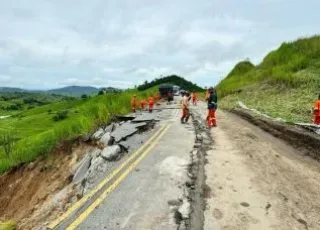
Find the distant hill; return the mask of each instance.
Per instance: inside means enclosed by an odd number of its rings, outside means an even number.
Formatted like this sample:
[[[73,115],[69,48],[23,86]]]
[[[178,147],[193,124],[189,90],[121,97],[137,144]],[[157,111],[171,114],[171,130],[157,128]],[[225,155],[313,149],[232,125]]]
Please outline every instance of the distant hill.
[[[46,92],[54,94],[66,95],[69,96],[80,96],[84,94],[91,95],[96,94],[98,93],[100,89],[98,88],[93,87],[89,86],[70,86],[66,87],[55,89],[50,90],[46,91]]]
[[[242,101],[248,106],[256,109],[270,116],[283,118],[288,121],[301,122],[311,122],[312,116],[310,111],[315,100],[317,99],[320,92],[320,36],[314,36],[307,38],[302,38],[295,41],[282,43],[278,49],[272,51],[264,57],[261,63],[255,66],[247,61],[243,61],[237,64],[226,77],[217,86],[218,93],[221,99],[220,106],[229,108],[235,105],[238,100]]]
[[[67,87],[60,88],[49,90],[28,90],[19,88],[7,87],[0,87],[0,93],[17,93],[21,92],[32,93],[45,93],[61,95],[66,96],[79,97],[84,94],[89,95],[94,95],[98,94],[99,91],[104,90],[104,92],[119,92],[122,90],[115,88],[111,87],[103,88],[99,88],[88,86],[69,86]]]
[[[10,93],[13,92],[25,92],[28,91],[20,88],[5,87],[0,87],[0,92],[6,92]]]
[[[182,77],[175,75],[172,75],[161,78],[157,78],[153,80],[150,82],[146,82],[138,87],[138,90],[141,91],[157,86],[161,84],[168,83],[176,85],[181,87],[182,89],[190,91],[203,91],[204,89],[193,83],[189,81],[188,81]]]

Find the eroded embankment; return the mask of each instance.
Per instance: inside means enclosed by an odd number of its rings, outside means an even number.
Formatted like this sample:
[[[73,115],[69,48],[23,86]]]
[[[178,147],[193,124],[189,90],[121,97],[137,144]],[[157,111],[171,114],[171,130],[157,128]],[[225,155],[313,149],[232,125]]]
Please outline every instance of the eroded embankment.
[[[71,205],[79,200],[111,169],[116,166],[117,162],[127,153],[136,147],[133,143],[141,143],[144,137],[142,133],[147,131],[153,127],[155,120],[145,116],[142,116],[134,121],[119,121],[100,128],[95,132],[87,137],[66,142],[59,146],[48,156],[31,163],[22,165],[0,176],[0,220],[14,220],[18,222],[18,229],[40,229],[58,216],[65,212]],[[130,120],[134,119],[136,117],[131,117]]]
[[[285,141],[292,146],[299,150],[303,155],[307,155],[319,161],[320,161],[320,135],[314,133],[299,127],[285,123],[269,119],[259,115],[253,113],[246,110],[237,108],[230,111],[238,115],[244,119],[257,126],[276,137]]]

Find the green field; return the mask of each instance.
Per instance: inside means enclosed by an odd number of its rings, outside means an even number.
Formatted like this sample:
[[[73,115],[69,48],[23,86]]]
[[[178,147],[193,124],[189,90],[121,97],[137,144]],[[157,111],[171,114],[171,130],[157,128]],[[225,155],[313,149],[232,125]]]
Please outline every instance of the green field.
[[[30,109],[23,108],[12,113],[12,117],[4,119],[0,119],[0,174],[14,166],[35,160],[38,156],[49,154],[58,143],[64,140],[69,140],[84,135],[93,130],[98,126],[106,123],[111,119],[114,114],[125,114],[131,111],[130,103],[132,94],[136,93],[138,98],[147,98],[150,94],[154,94],[157,90],[155,87],[141,92],[131,90],[121,93],[109,93],[104,95],[96,96],[86,99],[81,99],[63,100],[58,102],[40,106]],[[62,113],[67,113],[67,117],[61,120],[55,122],[54,117]],[[9,152],[5,150],[5,147],[10,148]],[[2,149],[1,142],[7,141],[5,146],[2,142]],[[9,141],[12,145],[8,144]]]
[[[220,102],[221,107],[229,109],[235,106],[237,101],[241,101],[249,107],[257,109],[264,113],[274,117],[279,117],[291,122],[312,122],[312,117],[311,110],[314,102],[317,98],[320,91],[320,36],[312,36],[314,37],[300,39],[294,42],[284,43],[276,50],[269,53],[259,65],[255,66],[249,62],[245,61],[238,63],[226,78],[220,82],[217,87],[218,93],[222,99]]]

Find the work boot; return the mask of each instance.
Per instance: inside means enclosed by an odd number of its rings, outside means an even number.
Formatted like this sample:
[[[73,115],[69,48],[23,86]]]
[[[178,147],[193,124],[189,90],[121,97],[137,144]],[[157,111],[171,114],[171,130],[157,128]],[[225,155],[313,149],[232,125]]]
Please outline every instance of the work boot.
[[[180,119],[182,125],[183,123],[184,125],[184,118],[183,117]]]

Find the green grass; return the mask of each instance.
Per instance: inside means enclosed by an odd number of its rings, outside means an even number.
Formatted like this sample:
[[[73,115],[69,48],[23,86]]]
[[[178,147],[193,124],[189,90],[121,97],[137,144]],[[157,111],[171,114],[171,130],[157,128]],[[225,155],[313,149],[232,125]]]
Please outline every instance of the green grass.
[[[64,140],[69,140],[86,134],[94,129],[99,125],[107,123],[111,119],[114,114],[125,114],[130,112],[131,108],[130,103],[132,94],[136,93],[138,98],[147,98],[150,94],[154,94],[157,89],[153,88],[144,92],[128,91],[121,93],[96,96],[86,100],[77,100],[65,101],[42,106],[19,113],[10,118],[0,120],[0,132],[6,132],[10,131],[15,133],[15,137],[19,139],[15,144],[12,152],[8,157],[0,147],[0,174],[14,166],[35,160],[39,155],[47,155],[56,147],[58,143]],[[53,121],[53,117],[56,113],[64,110],[68,110],[68,118],[58,122]]]
[[[269,53],[259,65],[255,66],[245,62],[239,62],[226,78],[220,82],[217,88],[221,100],[220,105],[225,108],[230,108],[235,106],[236,101],[242,101],[248,106],[274,117],[279,117],[294,122],[311,122],[312,117],[311,110],[314,102],[317,98],[320,88],[320,36],[316,36],[309,38],[303,38],[293,42],[284,43],[276,50]],[[243,68],[245,63],[247,68]]]
[[[7,221],[1,222],[0,220],[0,230],[16,230],[17,226],[16,222],[14,221]]]

